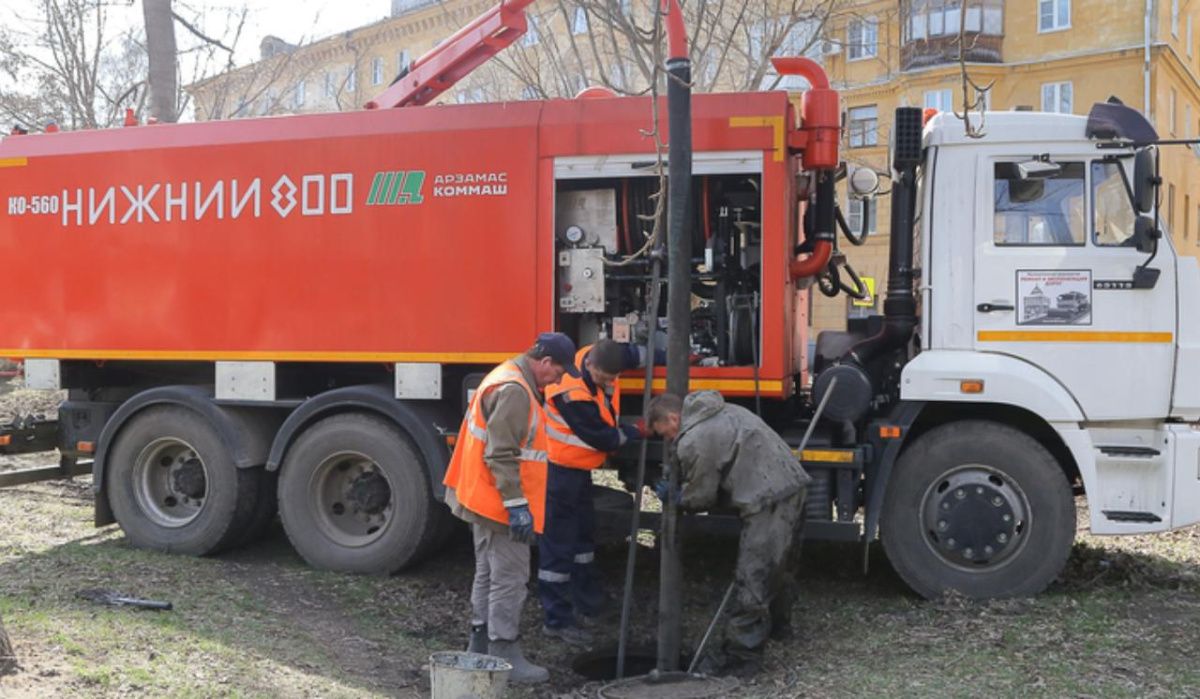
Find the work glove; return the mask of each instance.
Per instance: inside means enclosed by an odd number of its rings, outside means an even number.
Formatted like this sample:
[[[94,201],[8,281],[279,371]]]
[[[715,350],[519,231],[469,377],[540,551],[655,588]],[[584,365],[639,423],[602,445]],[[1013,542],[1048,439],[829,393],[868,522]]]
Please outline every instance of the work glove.
[[[664,478],[659,480],[654,487],[654,492],[661,502],[665,504],[669,502],[678,504],[680,497],[680,490],[677,488],[672,490],[669,481]]]
[[[638,430],[640,437],[644,439],[653,436],[653,433],[648,426],[644,418],[638,418],[634,424],[634,427]]]
[[[527,505],[519,505],[508,508],[510,537],[516,542],[528,545],[535,543],[534,522],[533,517]]]
[[[635,441],[644,437],[644,436],[640,429],[635,425],[624,424],[619,427],[622,434],[620,442],[623,444],[630,441]]]

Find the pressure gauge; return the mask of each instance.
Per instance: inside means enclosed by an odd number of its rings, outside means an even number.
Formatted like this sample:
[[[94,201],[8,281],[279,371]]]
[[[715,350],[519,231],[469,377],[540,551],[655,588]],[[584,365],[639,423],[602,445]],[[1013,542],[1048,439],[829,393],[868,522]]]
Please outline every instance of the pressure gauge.
[[[570,225],[564,232],[564,237],[568,243],[576,245],[582,242],[584,238],[584,232],[582,228],[576,225]]]

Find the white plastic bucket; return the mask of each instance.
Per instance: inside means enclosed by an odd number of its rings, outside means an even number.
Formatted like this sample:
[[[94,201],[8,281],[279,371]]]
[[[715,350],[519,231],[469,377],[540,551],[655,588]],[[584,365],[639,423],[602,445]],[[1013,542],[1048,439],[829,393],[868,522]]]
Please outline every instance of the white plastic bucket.
[[[430,655],[431,699],[502,699],[512,667],[508,662],[498,657],[462,651],[442,651]]]

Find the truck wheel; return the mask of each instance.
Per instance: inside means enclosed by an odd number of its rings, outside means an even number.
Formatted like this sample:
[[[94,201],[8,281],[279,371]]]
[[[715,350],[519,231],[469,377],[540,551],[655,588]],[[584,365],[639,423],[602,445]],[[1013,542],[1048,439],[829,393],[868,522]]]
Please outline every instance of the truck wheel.
[[[312,566],[323,569],[365,573],[393,573],[418,559],[435,523],[427,471],[406,436],[397,427],[375,416],[363,414],[341,414],[321,420],[304,431],[289,448],[280,469],[278,500],[283,526],[296,551]]]
[[[132,417],[116,437],[108,460],[107,487],[114,516],[133,545],[167,552],[200,555],[215,553],[235,544],[254,514],[260,469],[238,469],[216,431],[203,417],[185,408],[168,406],[151,408]]]
[[[985,421],[964,421],[937,427],[919,438],[901,456],[888,483],[881,514],[881,540],[892,566],[910,587],[928,599],[952,590],[975,599],[1037,595],[1059,574],[1067,559],[1075,533],[1076,514],[1071,489],[1057,461],[1040,443],[1012,427]]]

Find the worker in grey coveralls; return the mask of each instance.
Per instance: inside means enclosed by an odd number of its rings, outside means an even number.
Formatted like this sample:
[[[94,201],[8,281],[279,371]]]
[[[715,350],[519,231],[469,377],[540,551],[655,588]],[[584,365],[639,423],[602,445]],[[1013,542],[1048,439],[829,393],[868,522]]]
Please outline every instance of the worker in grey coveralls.
[[[673,498],[683,510],[705,511],[720,505],[736,507],[742,523],[735,577],[736,588],[725,628],[723,644],[703,659],[698,667],[708,675],[723,670],[754,671],[768,637],[790,634],[790,613],[795,591],[793,573],[803,522],[806,487],[810,479],[787,443],[756,414],[740,406],[726,403],[717,391],[698,391],[683,400],[669,393],[657,397],[647,406],[646,423],[651,430],[673,441],[673,452],[680,471],[680,489],[672,494],[665,480],[654,487],[660,499]]]

